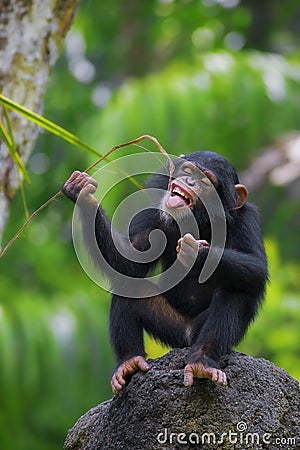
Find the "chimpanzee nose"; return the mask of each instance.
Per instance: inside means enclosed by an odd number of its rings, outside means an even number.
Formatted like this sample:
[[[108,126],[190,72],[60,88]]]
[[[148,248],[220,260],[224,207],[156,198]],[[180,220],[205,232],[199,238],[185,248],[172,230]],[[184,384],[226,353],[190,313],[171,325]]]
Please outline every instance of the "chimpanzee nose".
[[[192,187],[195,186],[195,182],[196,184],[194,177],[192,176],[187,176],[186,179],[187,186],[188,185]]]

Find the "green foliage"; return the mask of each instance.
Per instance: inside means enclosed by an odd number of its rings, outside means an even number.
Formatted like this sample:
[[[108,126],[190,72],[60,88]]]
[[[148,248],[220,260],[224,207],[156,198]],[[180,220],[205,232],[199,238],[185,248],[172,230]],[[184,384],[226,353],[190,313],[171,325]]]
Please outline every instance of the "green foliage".
[[[86,37],[86,50],[102,79],[110,84],[112,79],[117,82],[127,76],[141,76],[150,72],[161,70],[168,63],[179,58],[193,64],[202,53],[223,49],[236,50],[243,48],[254,48],[265,51],[295,52],[299,46],[299,33],[294,15],[299,11],[299,4],[293,0],[282,1],[278,0],[271,0],[263,5],[259,2],[248,0],[234,2],[225,0],[189,1],[170,1],[148,0],[144,2],[115,0],[108,3],[94,1],[81,1],[81,8],[74,27]]]
[[[24,450],[43,448],[51,450],[62,446],[68,428],[72,426],[78,417],[91,407],[111,396],[109,380],[114,363],[108,340],[107,320],[109,305],[109,296],[90,281],[82,270],[71,247],[70,234],[71,206],[65,218],[61,211],[64,202],[60,201],[50,207],[34,220],[25,233],[1,260],[0,283],[0,396],[1,400],[0,417],[0,441],[3,448]],[[17,225],[20,220],[18,210],[14,210],[11,218]],[[22,207],[20,196],[16,203],[16,207]],[[17,433],[8,432],[13,425]]]
[[[30,110],[0,94],[0,102],[4,107],[5,116],[8,123],[8,134],[6,131],[4,125],[0,121],[0,133],[8,148],[13,147],[13,135],[10,127],[9,120],[6,110],[6,107],[20,114],[32,122],[53,134],[56,135],[75,146],[79,147],[86,151],[91,153],[95,156],[102,156],[94,150],[83,143],[74,135],[51,121]],[[30,181],[26,172],[22,165],[22,161],[20,159],[15,159],[16,155],[10,150],[11,156],[21,173],[28,182]]]
[[[243,343],[239,346],[239,350],[250,353],[258,357],[263,357],[270,360],[280,367],[284,368],[294,377],[300,379],[300,367],[297,363],[299,356],[300,329],[299,325],[300,321],[299,294],[300,290],[299,267],[295,264],[283,265],[280,259],[278,249],[278,245],[273,241],[267,241],[267,248],[270,270],[270,282],[267,292],[266,301],[259,316],[251,327]]]
[[[52,282],[57,286],[51,291],[45,272],[43,261],[40,270],[36,275],[40,281],[38,288],[24,286],[22,291],[12,282],[4,279],[0,275],[0,284],[5,290],[1,292],[0,325],[0,394],[1,402],[0,427],[1,445],[5,448],[27,449],[32,448],[56,448],[59,441],[62,446],[66,431],[80,415],[100,401],[110,397],[109,381],[112,364],[111,353],[108,346],[107,315],[108,311],[107,296],[97,289],[92,300],[84,290],[84,279],[79,289],[70,295],[60,284],[58,275]],[[3,292],[9,292],[11,296],[10,302],[3,296]],[[8,432],[12,425],[18,434]],[[66,277],[62,282],[71,285],[71,281]]]
[[[265,55],[255,52],[248,54],[233,54],[222,52],[204,55],[195,67],[177,63],[159,74],[151,75],[140,81],[129,82],[118,91],[103,113],[96,115],[92,121],[83,124],[82,133],[90,138],[92,142],[100,142],[108,149],[115,142],[122,142],[146,132],[155,135],[165,146],[168,151],[173,154],[190,152],[200,148],[204,149],[208,148],[221,153],[238,167],[243,167],[254,157],[253,152],[287,130],[297,127],[300,111],[299,76],[297,72],[298,64],[286,61],[281,56]]]
[[[16,166],[18,170],[18,173],[24,177],[29,184],[30,180],[23,162],[15,147],[14,138],[8,113],[6,108],[4,105],[3,109],[6,125],[0,120],[0,135],[8,150],[10,156]],[[0,93],[0,104],[3,97]]]

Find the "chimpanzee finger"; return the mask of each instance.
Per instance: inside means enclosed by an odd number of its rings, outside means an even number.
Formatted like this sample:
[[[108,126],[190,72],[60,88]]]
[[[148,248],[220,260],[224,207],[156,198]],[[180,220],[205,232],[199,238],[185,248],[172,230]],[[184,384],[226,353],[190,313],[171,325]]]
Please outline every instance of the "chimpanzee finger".
[[[124,378],[123,379],[124,374],[116,372],[114,375],[115,379],[119,384],[123,386],[124,384],[125,386],[126,382]]]
[[[186,234],[183,238],[182,244],[180,245],[185,246],[186,246],[191,249],[196,250],[199,248],[199,241],[194,238],[191,234]]]
[[[213,368],[211,371],[211,381],[216,382],[218,382],[219,378],[218,370]]]
[[[70,185],[71,188],[74,194],[79,195],[79,193],[81,193],[86,197],[90,195],[88,194],[94,194],[98,186],[98,183],[91,177],[84,173],[83,173],[75,179]]]
[[[228,385],[227,384],[227,379],[226,375],[222,370],[218,369],[212,369],[212,378],[211,376],[212,381],[224,386]]]
[[[179,241],[182,242],[189,242],[196,241],[196,240],[192,234],[191,233],[188,233],[184,234],[180,239],[179,237],[178,243]]]
[[[64,184],[62,188],[62,191],[66,194],[70,192],[72,192],[73,189],[75,184],[78,177],[78,176],[82,173],[78,171],[74,171],[67,181]]]
[[[91,194],[94,194],[96,190],[96,186],[90,183],[86,184],[81,190],[81,195],[87,196]]]
[[[98,182],[93,178],[89,176],[88,176],[86,180],[87,183],[93,185],[96,189],[98,186]]]
[[[124,373],[124,369],[121,365],[121,367],[119,367],[113,375],[111,381],[111,385],[114,392],[121,390],[122,388],[126,383],[125,379],[123,378],[125,374]]]
[[[187,233],[181,238],[182,242],[183,243],[190,244],[196,241],[196,239],[189,233]]]
[[[78,190],[83,179],[83,173],[78,171],[75,171],[67,181],[64,185],[64,189],[73,190],[71,191]]]
[[[111,385],[113,393],[116,394],[122,389],[122,385],[118,383],[118,381],[113,377],[111,381]]]
[[[85,186],[83,185],[91,180],[89,179],[92,179],[87,173],[83,172],[82,171],[74,181],[78,186]]]
[[[227,378],[226,373],[220,370],[219,372],[218,383],[221,385],[226,386],[227,384]]]
[[[184,371],[184,382],[183,382],[186,387],[188,387],[192,386],[194,379],[193,368],[189,364],[185,366]]]
[[[140,358],[136,360],[136,364],[139,369],[144,372],[147,372],[150,368],[149,364],[147,362],[144,358],[140,357],[142,358]]]
[[[190,263],[189,262],[191,258],[190,255],[185,252],[184,252],[181,250],[177,255],[177,259],[183,266],[188,267],[189,267]]]
[[[74,181],[81,173],[81,172],[77,170],[73,172],[69,178],[66,183],[68,183]]]

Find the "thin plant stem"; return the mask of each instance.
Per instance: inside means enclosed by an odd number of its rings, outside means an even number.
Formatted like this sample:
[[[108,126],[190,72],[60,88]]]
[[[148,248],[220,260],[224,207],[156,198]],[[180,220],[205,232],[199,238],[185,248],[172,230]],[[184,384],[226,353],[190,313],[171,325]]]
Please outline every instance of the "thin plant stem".
[[[112,153],[116,150],[125,146],[137,144],[143,140],[148,139],[152,141],[156,146],[161,153],[164,154],[169,162],[170,170],[169,187],[171,182],[172,176],[174,169],[174,165],[172,160],[166,151],[161,145],[157,139],[150,135],[143,135],[135,139],[115,146],[114,146],[103,155],[99,158],[91,165],[84,172],[88,172],[109,156]],[[22,233],[36,215],[45,208],[62,194],[62,190],[60,190],[37,209],[29,216],[25,222],[21,227],[5,246],[0,253],[0,257],[4,256],[7,251],[16,240]]]

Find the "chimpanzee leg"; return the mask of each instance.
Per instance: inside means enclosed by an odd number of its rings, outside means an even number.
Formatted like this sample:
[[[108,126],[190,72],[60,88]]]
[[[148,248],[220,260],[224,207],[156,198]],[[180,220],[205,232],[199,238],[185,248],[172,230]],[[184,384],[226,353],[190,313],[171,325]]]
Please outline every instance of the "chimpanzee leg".
[[[135,356],[145,356],[143,337],[143,329],[151,335],[158,339],[163,343],[172,347],[182,347],[188,345],[188,336],[190,329],[190,322],[180,314],[167,302],[163,296],[158,296],[140,299],[130,299],[114,295],[112,301],[110,316],[110,335],[112,344],[118,363],[129,359]]]
[[[126,383],[131,375],[139,370],[146,371],[150,368],[145,359],[145,354],[143,338],[143,331],[144,329],[151,335],[161,340],[161,342],[169,345],[173,347],[182,347],[188,344],[188,340],[191,329],[189,321],[175,311],[168,303],[163,296],[158,296],[140,299],[131,299],[113,296],[110,318],[110,332],[111,340],[116,356],[119,365],[114,372],[111,381],[112,389],[114,393],[118,393]]]
[[[200,362],[206,367],[218,367],[218,361],[224,355],[230,352],[232,346],[237,345],[245,334],[249,324],[255,316],[257,309],[257,301],[251,296],[241,292],[234,292],[218,289],[213,298],[209,310],[208,316],[204,324],[200,317],[200,324],[196,318],[193,323],[193,327],[191,339],[192,346],[189,352],[188,363],[195,363]]]

